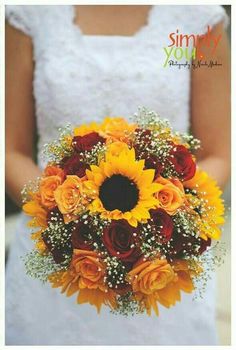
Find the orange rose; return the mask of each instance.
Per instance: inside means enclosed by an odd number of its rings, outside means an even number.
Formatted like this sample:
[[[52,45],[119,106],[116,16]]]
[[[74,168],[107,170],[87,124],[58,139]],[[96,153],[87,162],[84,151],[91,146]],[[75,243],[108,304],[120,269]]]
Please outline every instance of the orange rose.
[[[79,288],[82,289],[87,288],[92,289],[96,289],[98,288],[104,291],[105,287],[104,281],[105,271],[105,266],[98,258],[96,253],[92,251],[88,251],[84,250],[74,249],[72,262],[71,263],[71,267],[74,271],[75,275],[79,276]]]
[[[162,259],[156,259],[153,261],[144,261],[139,264],[132,270],[128,274],[128,279],[130,283],[131,281],[132,287],[134,292],[140,292],[147,295],[152,294],[157,291],[164,288],[169,283],[175,279],[175,274],[172,268],[165,259],[161,260]]]
[[[65,176],[63,169],[59,168],[61,167],[56,166],[52,166],[48,165],[45,169],[44,171],[44,175],[47,176],[51,176],[55,175],[59,176],[63,180]]]
[[[160,177],[157,178],[156,183],[164,185],[156,192],[155,196],[159,201],[159,203],[160,207],[164,209],[169,215],[174,215],[179,207],[183,205],[185,200],[185,196],[184,189],[182,184],[178,179],[174,179],[168,180],[160,176]]]
[[[165,260],[155,259],[157,260],[142,262],[135,266],[135,268],[128,273],[128,280],[131,284],[135,295],[135,299],[139,302],[141,309],[145,309],[150,316],[152,308],[158,316],[158,307],[157,302],[168,308],[176,303],[176,301],[180,301],[181,297],[180,292],[181,290],[187,293],[191,293],[194,287],[191,277],[194,273],[189,269],[188,262],[183,260],[177,260],[173,262],[172,266]]]
[[[64,214],[74,214],[79,212],[82,208],[82,207],[85,203],[82,192],[82,186],[83,186],[82,182],[80,178],[74,175],[68,175],[65,181],[61,185],[57,187],[56,191],[54,193],[55,200],[61,213]]]
[[[107,119],[106,117],[101,125],[101,129],[100,134],[104,137],[109,141],[120,141],[127,142],[130,136],[130,134],[134,132],[136,128],[136,124],[130,124],[124,119],[120,117],[113,118],[107,117]]]
[[[39,189],[41,197],[41,201],[42,205],[49,209],[51,209],[55,207],[56,206],[56,202],[54,197],[54,193],[55,191],[62,182],[62,178],[60,176],[56,175],[51,175],[53,176],[48,176],[41,179]]]
[[[83,250],[75,249],[73,253],[73,257],[71,262],[70,269],[66,271],[61,271],[54,273],[49,276],[49,280],[54,288],[62,287],[62,293],[66,292],[67,297],[77,292],[77,304],[89,303],[95,306],[99,313],[103,304],[110,306],[112,308],[116,308],[116,293],[112,290],[107,288],[104,281],[105,273],[105,264],[100,260],[95,252]]]
[[[180,289],[187,293],[191,293],[193,291],[194,287],[192,280],[192,277],[197,275],[201,273],[203,271],[200,265],[199,265],[194,261],[191,262],[194,267],[193,271],[189,266],[188,262],[185,260],[180,259],[176,259],[173,263],[172,266],[174,270],[177,274],[179,279],[175,282],[178,284],[179,289]]]
[[[89,251],[74,249],[74,253],[72,261],[71,266],[74,272],[78,279],[79,294],[77,298],[77,303],[89,303],[97,308],[98,312],[100,312],[101,307],[103,304],[108,305],[112,308],[116,308],[116,295],[114,291],[108,288],[105,284],[105,266],[103,262],[98,258],[96,253],[92,251]]]
[[[194,286],[192,280],[192,275],[197,274],[198,274],[198,272],[192,271],[189,267],[188,262],[184,260],[177,260],[173,262],[172,267],[176,274],[176,278],[163,289],[159,290],[158,293],[158,302],[162,304],[164,306],[169,308],[170,306],[174,305],[176,301],[180,301],[181,300],[181,296],[180,292],[183,291],[186,293],[190,293],[194,290]],[[198,266],[199,272],[200,274],[200,269]]]

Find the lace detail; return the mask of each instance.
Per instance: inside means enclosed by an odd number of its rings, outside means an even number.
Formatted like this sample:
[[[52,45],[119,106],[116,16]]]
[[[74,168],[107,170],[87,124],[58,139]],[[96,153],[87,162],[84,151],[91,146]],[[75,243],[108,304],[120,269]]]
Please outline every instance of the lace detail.
[[[222,6],[154,6],[149,15],[148,25],[144,26],[133,37],[111,36],[90,36],[82,35],[80,29],[73,23],[74,9],[72,5],[53,6],[6,6],[6,20],[32,38],[35,64],[34,81],[34,94],[36,102],[37,125],[39,137],[39,152],[45,143],[58,136],[58,128],[68,123],[78,124],[100,119],[107,115],[120,115],[128,117],[136,111],[138,106],[145,106],[156,111],[164,118],[168,118],[174,127],[180,131],[186,131],[189,127],[190,70],[186,69],[163,69],[164,57],[163,47],[168,46],[168,34],[178,28],[182,33],[204,33],[208,24],[212,26],[222,20],[227,24],[227,18]],[[8,345],[136,345],[165,345],[216,344],[214,320],[214,279],[210,284],[204,300],[192,302],[192,296],[183,295],[182,302],[169,311],[160,307],[160,318],[141,316],[130,318],[112,316],[106,308],[99,317],[90,305],[75,306],[75,299],[61,296],[60,292],[31,279],[25,275],[23,265],[19,257],[30,249],[30,242],[23,216],[17,230],[17,235],[8,262],[6,286],[6,340]],[[44,162],[39,153],[39,165],[43,168]]]

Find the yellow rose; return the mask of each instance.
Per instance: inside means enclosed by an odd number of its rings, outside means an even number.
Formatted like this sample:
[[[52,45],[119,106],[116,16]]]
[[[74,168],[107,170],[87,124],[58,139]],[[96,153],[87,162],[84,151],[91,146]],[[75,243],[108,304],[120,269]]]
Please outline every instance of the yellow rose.
[[[184,189],[182,184],[178,179],[174,179],[168,180],[162,177],[158,177],[156,181],[154,182],[164,185],[155,193],[155,197],[159,200],[159,206],[165,210],[169,215],[173,215],[175,214],[177,209],[183,205],[185,200],[185,196]]]
[[[144,261],[137,266],[128,273],[128,280],[131,284],[134,292],[140,292],[144,294],[152,294],[157,291],[166,287],[166,285],[175,279],[175,275],[174,271],[168,262],[164,259],[156,259],[153,261]]]
[[[56,206],[56,202],[54,197],[54,193],[55,191],[62,182],[62,178],[61,177],[57,175],[52,175],[54,176],[48,176],[41,179],[40,183],[39,190],[41,197],[41,201],[42,205],[49,209],[51,209]]]
[[[65,181],[61,185],[57,187],[56,191],[54,192],[54,196],[59,209],[62,214],[74,214],[79,212],[82,208],[85,203],[82,192],[83,192],[82,188],[83,184],[80,178],[74,175],[68,175]]]

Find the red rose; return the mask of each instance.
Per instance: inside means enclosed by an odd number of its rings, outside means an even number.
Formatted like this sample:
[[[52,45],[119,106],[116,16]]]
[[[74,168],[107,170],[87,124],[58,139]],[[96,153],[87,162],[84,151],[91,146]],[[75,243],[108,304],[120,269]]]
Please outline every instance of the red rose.
[[[182,257],[186,255],[188,256],[193,254],[196,255],[201,255],[207,248],[207,247],[211,245],[211,240],[209,237],[208,240],[203,240],[202,238],[193,236],[182,232],[179,233],[175,232],[172,238],[171,244],[169,250],[170,254],[169,254],[171,258],[184,258]]]
[[[89,237],[92,233],[92,232],[91,228],[87,225],[81,222],[79,222],[73,227],[72,232],[72,238],[71,236],[72,245],[74,249],[91,250],[93,249],[92,241],[91,236]]]
[[[178,258],[182,258],[186,253],[187,251],[187,254],[196,254],[196,249],[195,251],[196,243],[196,238],[193,236],[181,233],[176,233],[176,231],[173,237],[173,241],[171,243],[171,248],[169,249],[170,255],[171,257]]]
[[[56,207],[51,209],[47,212],[47,216],[46,219],[48,224],[50,223],[48,222],[53,222],[53,223],[57,222],[61,224],[65,223],[64,222],[63,216],[59,210],[58,207]]]
[[[149,144],[150,144],[152,139],[152,135],[151,130],[147,129],[141,129],[137,128],[135,131],[136,135],[136,140],[137,138],[138,143]]]
[[[92,132],[84,136],[75,136],[73,139],[72,144],[74,148],[77,152],[91,151],[91,150],[98,142],[103,143],[105,142],[105,139],[102,137],[96,132]]]
[[[193,159],[192,155],[188,149],[185,146],[181,145],[175,145],[170,153],[170,155],[171,155],[169,159],[174,166],[176,171],[180,177],[181,179],[185,181],[190,179],[194,176],[196,169],[196,164]]]
[[[111,256],[115,256],[121,260],[126,263],[132,263],[137,260],[138,256],[140,255],[140,251],[136,244],[137,239],[135,238],[138,230],[134,228],[128,224],[126,220],[113,220],[109,226],[104,229],[102,239],[104,244],[108,251]]]
[[[58,264],[63,263],[67,258],[67,256],[71,256],[72,254],[72,250],[71,246],[67,245],[60,247],[54,247],[49,240],[46,239],[44,235],[43,237],[43,240],[48,249],[52,255],[53,259],[57,265]]]
[[[75,154],[70,157],[63,160],[64,162],[63,166],[65,174],[68,175],[75,175],[81,178],[85,176],[86,174],[86,169],[90,168],[89,167],[89,165],[88,165],[82,161],[81,160],[80,156],[77,154]]]
[[[123,295],[133,290],[132,289],[132,288],[130,284],[128,283],[121,283],[118,285],[116,285],[115,289],[113,286],[112,289],[114,289],[117,294],[122,295]]]
[[[139,129],[139,128],[135,130],[135,140],[133,146],[135,150],[136,154],[136,157],[142,158],[146,158],[145,157],[147,147],[149,147],[151,143],[151,131],[147,129]]]
[[[48,230],[46,229],[42,234],[42,238],[47,248],[50,252],[51,253],[54,260],[57,264],[59,264],[65,261],[68,257],[68,256],[72,256],[72,246],[70,240],[71,239],[65,239],[64,241],[59,239],[59,241],[52,233],[50,229]]]
[[[157,178],[159,176],[163,169],[163,167],[159,160],[157,156],[150,154],[145,157],[145,169],[155,169],[155,178]]]
[[[211,244],[211,239],[209,238],[206,240],[205,240],[201,238],[199,238],[200,240],[200,247],[198,251],[199,255],[201,255]]]
[[[166,211],[160,208],[155,210],[150,210],[151,220],[148,222],[150,223],[152,232],[157,234],[162,240],[162,242],[166,242],[170,240],[172,236],[173,230],[173,223],[172,219],[170,215],[166,213]]]

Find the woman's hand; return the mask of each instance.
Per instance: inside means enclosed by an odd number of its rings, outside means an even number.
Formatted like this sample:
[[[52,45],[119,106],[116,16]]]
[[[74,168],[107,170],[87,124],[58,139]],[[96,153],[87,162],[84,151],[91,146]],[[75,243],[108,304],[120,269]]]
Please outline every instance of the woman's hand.
[[[34,109],[33,86],[32,87],[34,66],[33,64],[32,43],[30,38],[6,23],[6,185],[7,191],[13,200],[19,205],[21,204],[21,191],[24,185],[30,180],[40,175],[40,171],[33,159],[33,143],[35,131],[35,116]]]
[[[212,60],[222,64],[221,66],[210,68],[202,67],[192,71],[191,96],[191,114],[192,134],[201,140],[202,149],[197,152],[197,157],[199,166],[217,180],[218,184],[223,187],[227,183],[230,173],[230,82],[230,53],[228,40],[222,24],[213,27],[212,35],[217,36],[223,34],[213,57],[208,47],[204,51],[204,60],[208,61]]]

